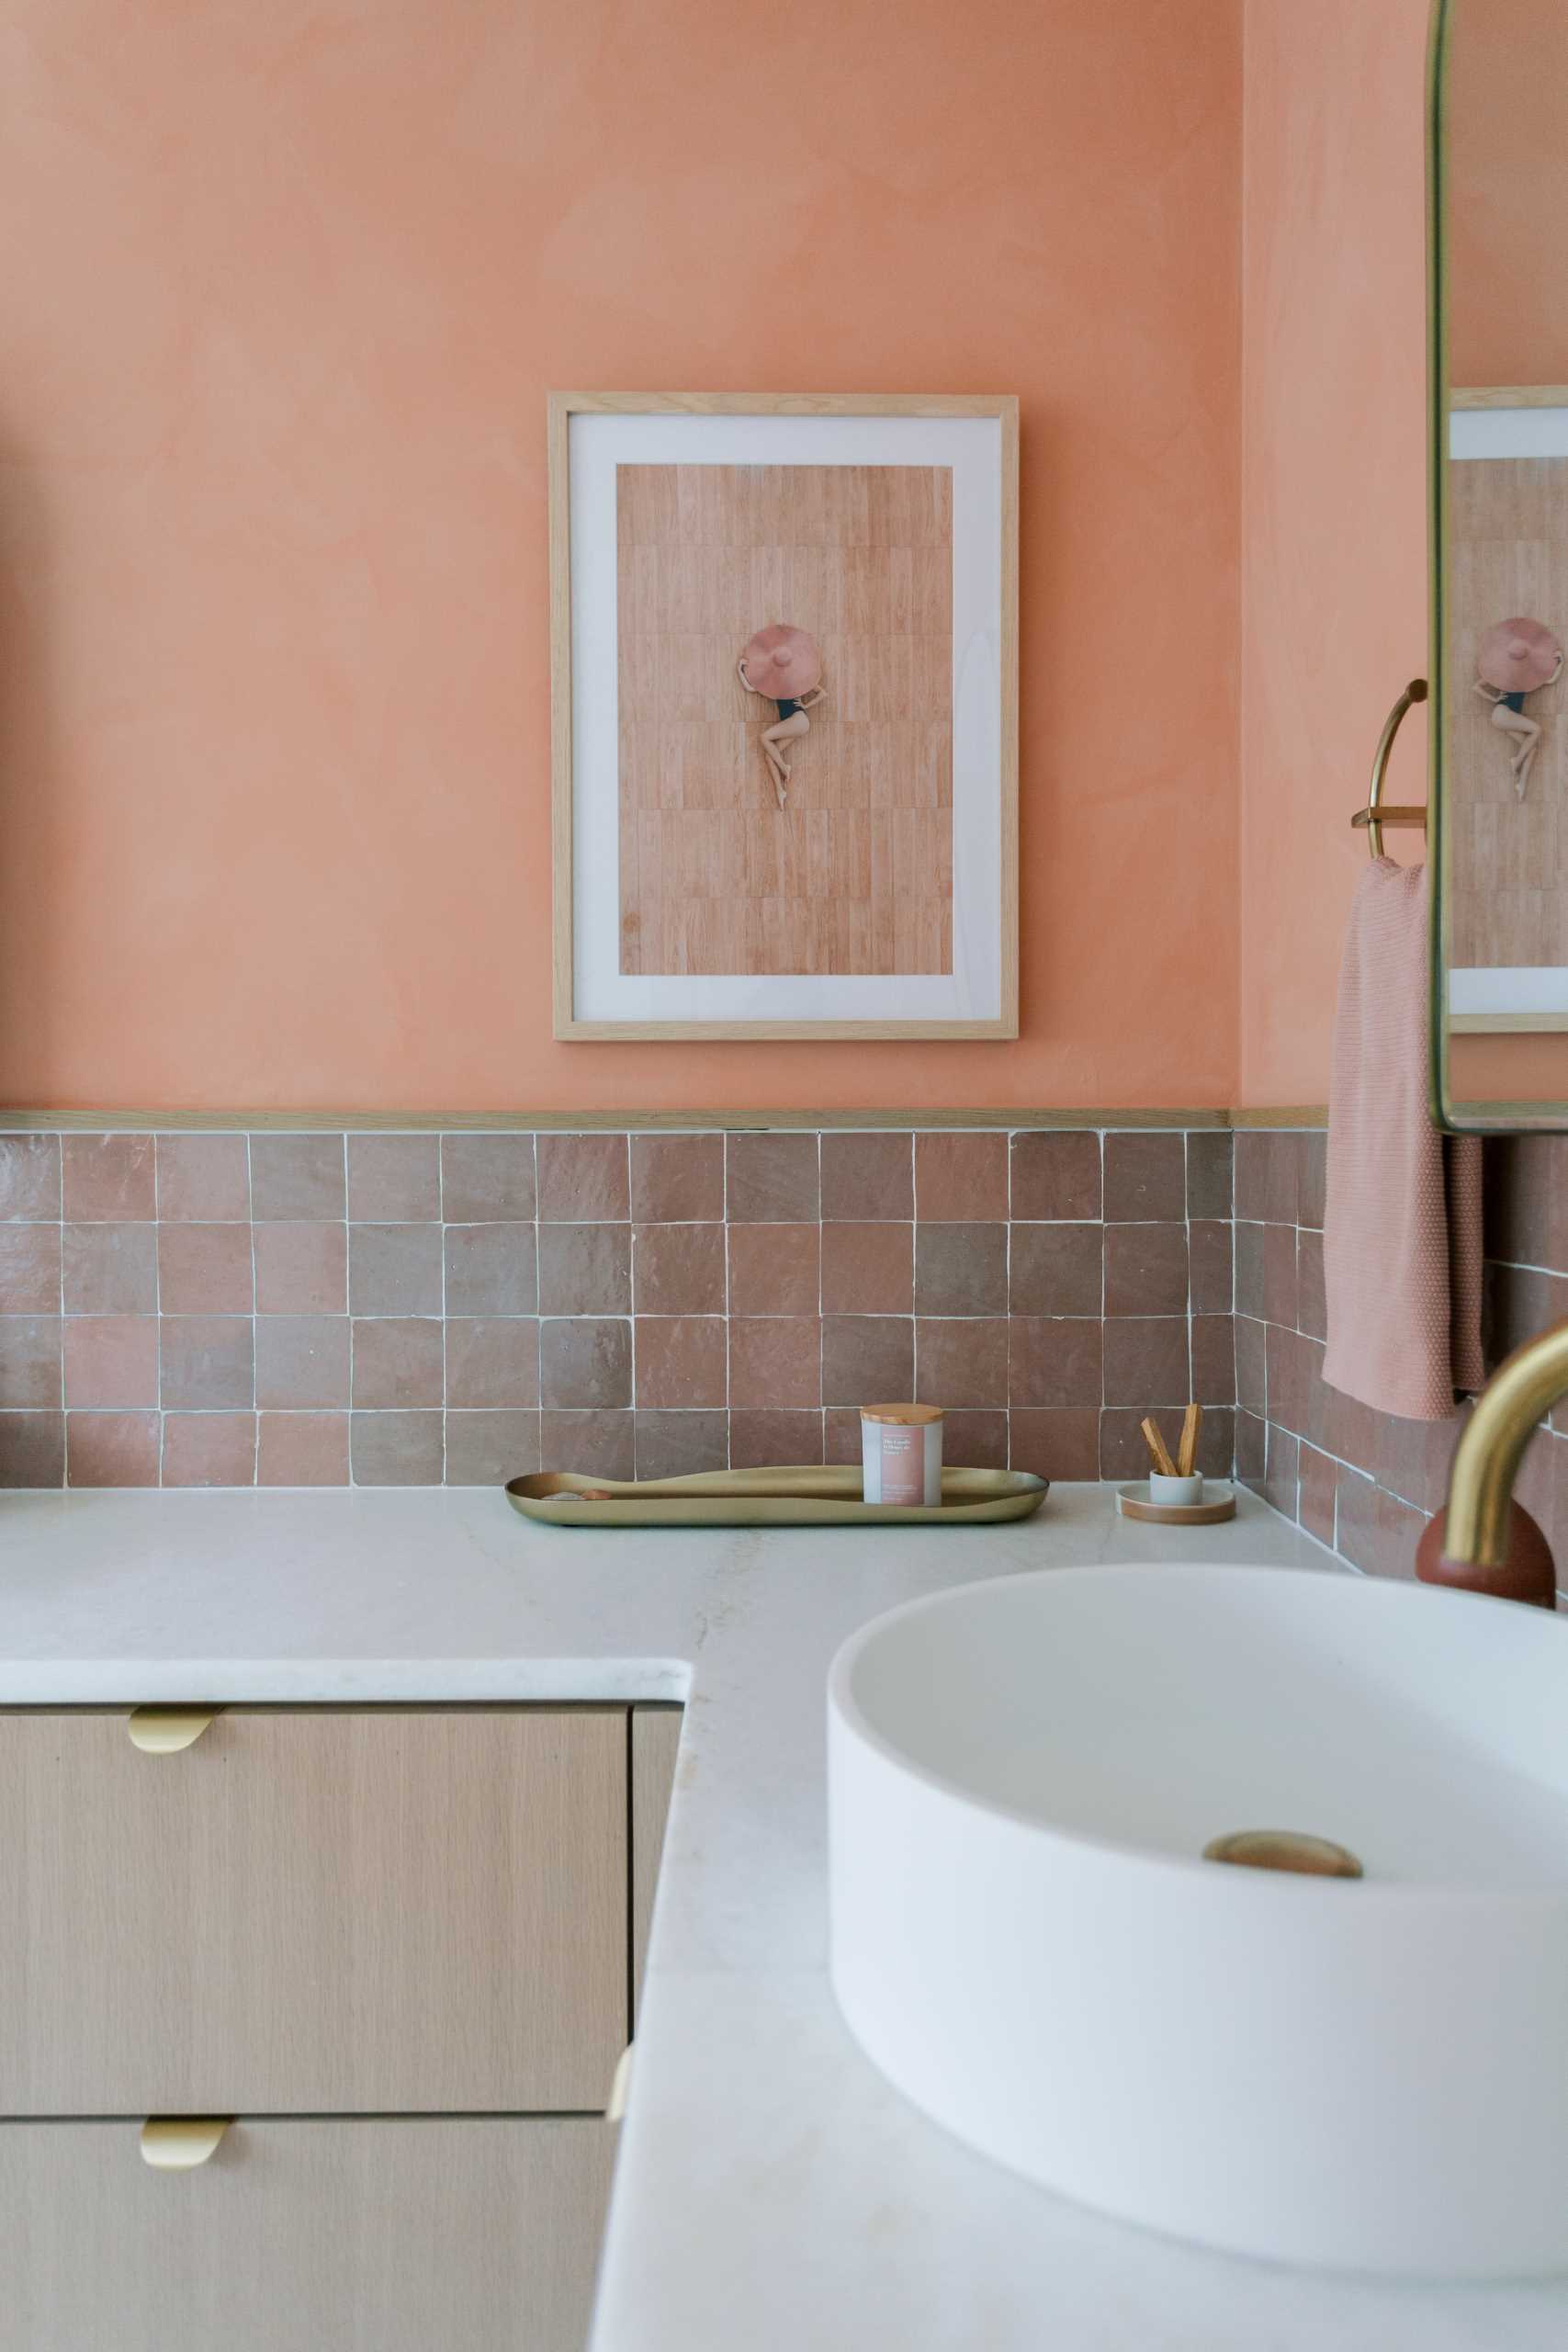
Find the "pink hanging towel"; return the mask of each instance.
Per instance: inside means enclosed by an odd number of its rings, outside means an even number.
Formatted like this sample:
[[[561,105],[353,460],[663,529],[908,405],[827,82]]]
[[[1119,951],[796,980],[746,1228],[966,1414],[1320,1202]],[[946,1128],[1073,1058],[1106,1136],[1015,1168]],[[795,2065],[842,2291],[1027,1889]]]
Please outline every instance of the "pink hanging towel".
[[[1427,870],[1380,858],[1371,862],[1356,894],[1342,962],[1334,1039],[1327,1153],[1325,1264],[1328,1337],[1322,1374],[1328,1384],[1375,1409],[1419,1420],[1450,1418],[1457,1390],[1473,1390],[1484,1378],[1481,1344],[1482,1188],[1480,1138],[1443,1136],[1433,1122],[1427,1101],[1430,974]]]

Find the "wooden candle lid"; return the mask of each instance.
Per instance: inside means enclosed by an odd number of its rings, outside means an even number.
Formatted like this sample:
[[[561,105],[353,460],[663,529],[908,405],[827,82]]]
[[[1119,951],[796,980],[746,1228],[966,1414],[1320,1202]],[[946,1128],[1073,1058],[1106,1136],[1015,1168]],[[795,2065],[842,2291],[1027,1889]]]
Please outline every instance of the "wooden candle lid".
[[[864,1406],[861,1408],[862,1420],[899,1425],[923,1426],[941,1421],[943,1418],[942,1408],[917,1404],[879,1404]]]

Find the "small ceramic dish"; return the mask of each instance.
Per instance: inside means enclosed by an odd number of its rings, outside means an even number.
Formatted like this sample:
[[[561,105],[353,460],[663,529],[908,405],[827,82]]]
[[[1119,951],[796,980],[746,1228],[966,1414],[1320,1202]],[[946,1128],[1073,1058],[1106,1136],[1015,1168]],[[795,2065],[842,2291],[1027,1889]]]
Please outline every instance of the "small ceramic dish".
[[[1148,1480],[1123,1485],[1118,1488],[1118,1510],[1124,1518],[1158,1524],[1202,1526],[1222,1523],[1235,1516],[1236,1501],[1235,1488],[1228,1481],[1202,1480],[1203,1500],[1188,1504],[1161,1503],[1151,1500]]]

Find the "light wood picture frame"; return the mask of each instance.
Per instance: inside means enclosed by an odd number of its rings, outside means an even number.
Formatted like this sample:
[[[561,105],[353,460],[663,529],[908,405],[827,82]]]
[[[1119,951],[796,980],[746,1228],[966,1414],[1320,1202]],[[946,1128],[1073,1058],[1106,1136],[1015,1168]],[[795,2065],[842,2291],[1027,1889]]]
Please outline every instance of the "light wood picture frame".
[[[561,1039],[1012,1038],[1018,1035],[1018,401],[1010,395],[556,392],[548,404],[555,1035]],[[751,636],[782,624],[818,673],[822,695],[780,733],[793,703],[762,700],[739,667]]]

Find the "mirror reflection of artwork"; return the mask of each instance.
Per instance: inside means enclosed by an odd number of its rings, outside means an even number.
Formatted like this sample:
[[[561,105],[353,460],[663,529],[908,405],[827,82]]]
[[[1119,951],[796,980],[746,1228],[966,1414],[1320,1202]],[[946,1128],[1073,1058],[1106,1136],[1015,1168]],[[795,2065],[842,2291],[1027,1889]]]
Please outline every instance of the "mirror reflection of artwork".
[[[1439,808],[1441,1086],[1443,1103],[1461,1125],[1568,1124],[1568,733],[1562,694],[1568,619],[1568,275],[1557,263],[1568,228],[1568,10],[1560,0],[1438,0],[1438,74],[1434,114],[1438,306],[1432,345],[1444,430],[1438,446],[1437,607],[1443,626],[1434,708],[1434,796]]]
[[[1541,721],[1525,711],[1526,695],[1557,682],[1563,667],[1563,649],[1552,632],[1540,622],[1521,616],[1497,623],[1482,639],[1474,690],[1491,706],[1491,724],[1510,739],[1509,761],[1517,798],[1524,799],[1541,736]]]
[[[670,464],[621,464],[616,470],[621,972],[628,974],[949,975],[953,967],[953,543],[951,469],[942,466]]]

